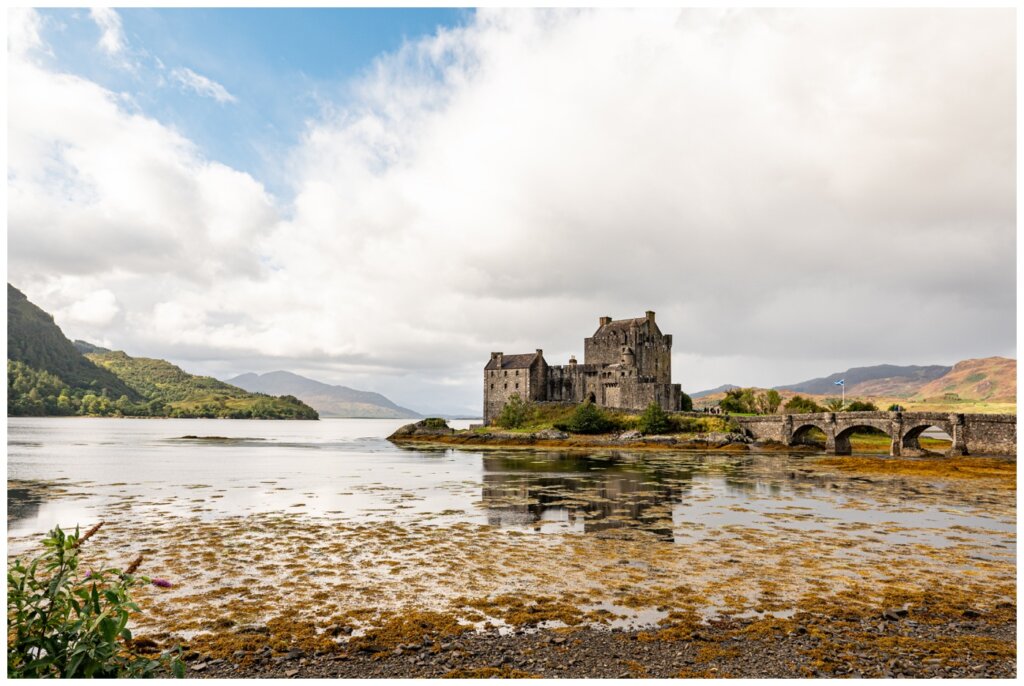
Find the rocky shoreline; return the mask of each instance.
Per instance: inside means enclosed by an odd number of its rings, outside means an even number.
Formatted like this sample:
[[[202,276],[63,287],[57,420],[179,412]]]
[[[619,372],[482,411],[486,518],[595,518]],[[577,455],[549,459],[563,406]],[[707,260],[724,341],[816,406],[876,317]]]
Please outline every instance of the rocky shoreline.
[[[420,447],[433,445],[490,448],[509,448],[524,447],[536,449],[599,449],[606,448],[646,450],[745,451],[753,450],[797,452],[817,450],[809,446],[788,446],[772,441],[757,441],[743,434],[735,432],[721,432],[663,435],[644,435],[635,430],[612,434],[589,435],[571,434],[555,429],[527,432],[504,431],[489,427],[482,430],[455,430],[450,427],[430,424],[431,420],[421,421],[401,427],[387,439],[398,446],[412,444]]]
[[[497,631],[473,632],[441,640],[429,639],[392,648],[364,644],[350,652],[306,654],[298,650],[276,655],[268,647],[252,655],[239,651],[233,658],[208,660],[196,655],[189,662],[189,676],[208,678],[408,678],[438,677],[459,678],[669,678],[673,677],[792,678],[820,677],[1013,678],[1016,674],[1015,621],[990,623],[968,608],[962,618],[933,623],[899,607],[858,619],[797,616],[786,620],[722,620],[703,625],[679,637],[670,631],[590,628],[522,631],[501,635]]]

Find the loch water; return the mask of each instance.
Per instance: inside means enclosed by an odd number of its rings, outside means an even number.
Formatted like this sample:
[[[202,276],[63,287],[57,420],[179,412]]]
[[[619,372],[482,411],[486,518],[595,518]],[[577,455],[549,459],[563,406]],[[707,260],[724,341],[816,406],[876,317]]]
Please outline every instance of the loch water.
[[[8,423],[8,543],[12,553],[38,543],[39,536],[56,524],[68,529],[127,516],[136,520],[186,516],[205,520],[265,513],[301,514],[348,524],[370,522],[427,523],[441,527],[469,522],[540,535],[590,535],[630,529],[656,534],[660,540],[685,544],[717,528],[739,525],[766,530],[870,530],[886,544],[944,546],[969,530],[975,543],[1003,552],[1014,550],[1015,512],[986,506],[986,493],[945,497],[942,483],[923,488],[914,482],[854,478],[841,484],[808,469],[812,455],[604,451],[589,453],[522,450],[407,449],[390,444],[385,437],[409,420],[325,419],[316,422],[165,419],[64,418],[9,418]]]

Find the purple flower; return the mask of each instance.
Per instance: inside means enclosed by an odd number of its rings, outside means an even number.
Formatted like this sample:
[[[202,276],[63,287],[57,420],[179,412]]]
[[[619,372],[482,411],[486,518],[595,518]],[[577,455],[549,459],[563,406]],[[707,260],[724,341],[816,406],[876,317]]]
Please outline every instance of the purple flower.
[[[151,580],[152,585],[162,588],[171,588],[172,584],[168,580],[157,578]]]
[[[95,571],[93,570],[89,570],[83,579],[87,580],[91,579],[95,573]]]

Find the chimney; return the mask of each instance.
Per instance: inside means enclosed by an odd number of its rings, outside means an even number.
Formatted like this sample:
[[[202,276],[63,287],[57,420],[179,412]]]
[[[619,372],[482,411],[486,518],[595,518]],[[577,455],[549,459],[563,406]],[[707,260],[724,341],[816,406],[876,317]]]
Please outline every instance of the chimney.
[[[599,327],[603,327],[609,324],[612,320],[613,319],[609,316],[604,316],[599,318]]]
[[[542,357],[543,355],[543,350],[541,349],[536,349],[536,355]]]
[[[498,369],[502,369],[503,353],[501,352],[491,352],[491,359],[496,361],[496,365]]]
[[[577,361],[574,355],[571,355],[569,361],[570,366],[576,367],[575,366],[577,365]]]
[[[655,323],[655,312],[653,311],[646,311],[645,314],[647,320],[651,323]]]

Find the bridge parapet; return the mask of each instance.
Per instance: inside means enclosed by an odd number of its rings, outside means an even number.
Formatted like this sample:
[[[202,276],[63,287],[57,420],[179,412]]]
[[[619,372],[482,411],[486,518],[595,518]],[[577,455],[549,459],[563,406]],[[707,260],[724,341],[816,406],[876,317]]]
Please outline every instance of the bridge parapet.
[[[890,455],[899,455],[921,453],[919,438],[927,428],[935,427],[945,432],[952,440],[950,454],[957,455],[975,454],[1016,455],[1016,415],[998,415],[933,412],[852,412],[836,413],[820,413],[733,417],[751,437],[793,445],[803,443],[812,427],[824,433],[826,438],[826,452],[830,454],[849,454],[851,450],[849,439],[858,429],[866,427],[886,433],[891,441]]]

